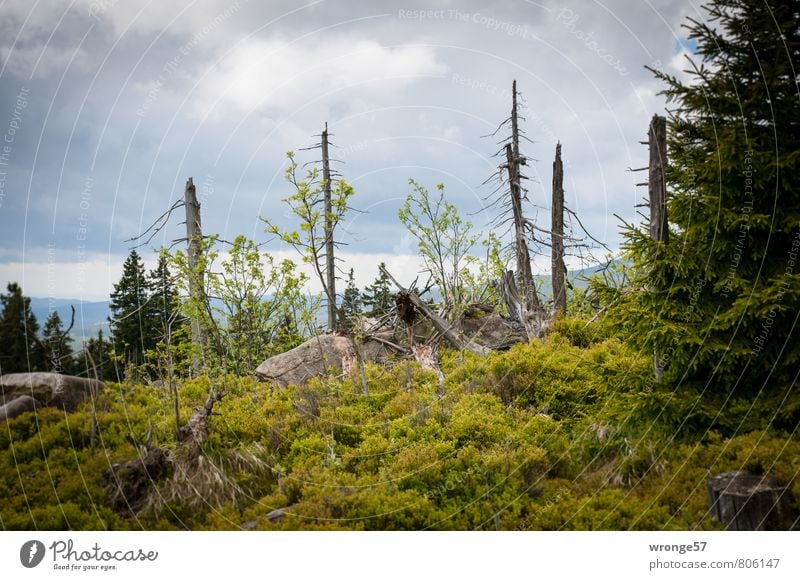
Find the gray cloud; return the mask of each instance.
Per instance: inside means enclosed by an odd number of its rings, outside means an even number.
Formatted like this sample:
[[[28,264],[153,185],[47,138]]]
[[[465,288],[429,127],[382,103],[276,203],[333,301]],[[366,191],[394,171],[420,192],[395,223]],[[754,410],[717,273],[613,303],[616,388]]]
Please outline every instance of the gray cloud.
[[[41,263],[53,255],[66,264],[102,254],[114,268],[128,251],[124,240],[139,232],[181,194],[186,177],[208,185],[204,203],[204,229],[230,239],[240,232],[264,240],[259,214],[288,222],[279,199],[289,193],[282,176],[286,151],[310,145],[326,120],[335,136],[341,173],[357,187],[356,206],[370,213],[353,216],[349,249],[358,253],[415,251],[406,245],[395,215],[411,176],[431,186],[444,181],[449,195],[479,228],[487,226],[482,199],[491,189],[479,186],[497,166],[495,139],[484,138],[508,113],[511,80],[516,78],[526,101],[527,154],[539,161],[530,166],[530,199],[536,206],[548,207],[551,158],[557,140],[563,143],[568,201],[594,235],[616,248],[620,240],[614,213],[635,220],[634,206],[643,194],[626,168],[642,165],[647,155],[641,141],[652,113],[664,111],[659,88],[643,65],[669,67],[679,49],[681,18],[696,11],[689,2],[534,2],[524,1],[403,3],[323,1],[299,5],[293,2],[201,1],[185,4],[80,0],[69,8],[58,2],[4,4],[0,41],[0,133],[7,134],[21,87],[29,91],[20,126],[15,133],[0,200],[0,262]],[[167,243],[182,232],[175,218],[157,243]],[[42,295],[36,286],[25,291]]]

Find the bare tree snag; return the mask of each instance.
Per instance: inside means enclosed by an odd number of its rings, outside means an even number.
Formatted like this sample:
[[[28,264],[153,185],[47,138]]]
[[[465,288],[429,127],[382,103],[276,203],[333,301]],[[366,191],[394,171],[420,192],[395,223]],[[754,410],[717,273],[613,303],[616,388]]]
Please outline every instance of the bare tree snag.
[[[335,284],[336,280],[333,229],[332,186],[328,146],[327,122],[321,136],[321,144],[324,202],[325,219],[324,228],[326,264],[326,288],[328,323],[329,331],[335,331],[337,327],[336,295]]]
[[[649,171],[648,186],[650,217],[649,232],[652,239],[666,244],[668,240],[668,232],[666,202],[666,185],[665,172],[667,164],[666,121],[664,116],[654,115],[651,121],[648,132],[649,156]],[[660,380],[665,370],[665,364],[656,350],[654,354],[654,371],[656,380]]]
[[[512,145],[507,143],[506,148],[507,165],[515,238],[516,274],[519,286],[533,290],[533,280],[530,262],[530,257],[525,234],[521,200],[522,198],[518,162],[518,158],[514,155]],[[538,302],[533,292],[533,303]]]
[[[514,273],[510,271],[506,273],[501,285],[501,291],[510,315],[522,325],[525,335],[528,340],[535,337],[542,337],[547,326],[547,316],[544,310],[540,308],[531,308],[526,306],[526,301],[524,297],[520,292],[515,281]]]
[[[666,121],[665,117],[654,115],[651,121],[648,133],[649,141],[649,174],[648,185],[650,216],[650,235],[653,239],[667,243],[668,237],[666,202],[666,185],[665,172],[667,164]]]
[[[512,137],[511,142],[514,158],[520,160],[520,164],[525,164],[520,155],[519,138],[517,95],[518,95],[517,90],[516,80],[512,80],[512,108],[511,117]]]
[[[553,295],[553,310],[556,317],[565,315],[567,306],[566,293],[566,269],[564,261],[564,201],[563,178],[563,166],[561,156],[561,143],[556,144],[555,159],[553,163],[553,169],[551,231],[551,244],[552,248],[551,259],[551,271]]]
[[[461,349],[469,350],[474,353],[484,355],[491,351],[486,348],[460,336],[456,329],[434,311],[415,293],[411,292],[400,284],[385,268],[380,268],[399,290],[402,295],[407,296],[409,301],[413,304],[417,312],[427,318],[438,332],[456,348]]]
[[[201,266],[202,236],[200,206],[196,196],[196,190],[191,177],[187,181],[184,196],[184,201],[186,217],[187,245],[187,253],[190,272],[190,294],[195,304],[205,304],[204,274]],[[201,322],[198,315],[194,314],[190,320],[192,342],[199,350],[203,344],[203,335]],[[195,373],[200,374],[200,363],[199,356],[195,353],[192,364]]]

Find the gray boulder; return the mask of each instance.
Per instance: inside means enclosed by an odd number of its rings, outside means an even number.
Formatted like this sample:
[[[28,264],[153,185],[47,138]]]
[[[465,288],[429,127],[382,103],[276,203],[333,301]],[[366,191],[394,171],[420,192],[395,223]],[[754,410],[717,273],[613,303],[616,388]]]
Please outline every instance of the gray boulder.
[[[347,337],[334,335],[319,335],[288,351],[269,358],[256,368],[255,375],[258,380],[271,381],[279,386],[284,387],[290,384],[301,385],[307,382],[311,377],[323,375],[329,367],[341,372],[342,368],[342,359],[353,349],[351,340]]]
[[[27,396],[33,398],[40,406],[51,406],[61,408],[69,412],[73,412],[85,398],[91,396],[92,390],[98,391],[103,388],[104,384],[97,380],[46,372],[33,372],[31,373],[16,373],[0,376],[0,392],[2,396],[1,400],[12,401],[18,397]]]
[[[5,405],[0,406],[0,421],[11,419],[23,413],[35,410],[39,405],[35,399],[27,395],[24,395],[8,401]]]
[[[254,373],[257,379],[263,381],[270,381],[279,386],[284,387],[290,384],[303,385],[313,377],[322,375],[328,370],[341,374],[347,374],[355,363],[356,358],[355,345],[351,338],[332,334],[317,335],[291,350],[269,358],[258,366]],[[378,340],[366,339],[359,349],[359,353],[363,361],[382,362],[388,359],[392,354],[397,353],[396,349]],[[377,334],[380,338],[392,343],[392,332]]]

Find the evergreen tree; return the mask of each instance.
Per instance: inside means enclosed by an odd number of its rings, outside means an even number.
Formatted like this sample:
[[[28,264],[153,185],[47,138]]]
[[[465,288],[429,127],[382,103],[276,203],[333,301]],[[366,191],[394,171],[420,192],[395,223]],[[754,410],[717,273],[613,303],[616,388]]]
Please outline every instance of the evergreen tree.
[[[112,343],[104,337],[102,330],[99,330],[96,338],[91,338],[83,343],[83,349],[78,367],[75,374],[90,378],[95,378],[95,369],[99,380],[112,379],[118,381],[121,379],[115,369],[112,359]]]
[[[132,250],[124,263],[122,276],[111,294],[110,308],[112,315],[109,320],[112,331],[112,341],[115,353],[123,357],[124,361],[139,364],[143,363],[146,351],[153,348],[157,341],[157,331],[148,292],[149,286],[145,273],[144,265],[136,250]]]
[[[39,329],[38,323],[30,308],[30,298],[24,296],[18,284],[10,282],[7,287],[8,294],[0,295],[0,303],[2,307],[2,314],[0,318],[0,373],[4,374],[16,372],[23,372],[43,370],[47,369],[45,354],[36,339],[36,335]]]
[[[46,347],[49,359],[48,363],[50,369],[54,372],[66,374],[73,374],[74,368],[73,351],[72,346],[73,340],[70,336],[66,334],[58,311],[52,311],[48,317],[43,328],[43,343]]]
[[[362,314],[362,299],[361,294],[355,283],[354,276],[354,271],[351,267],[348,277],[347,285],[343,294],[342,302],[338,309],[339,324],[342,329],[349,329],[353,328],[356,318]]]
[[[379,318],[389,312],[394,304],[390,281],[384,270],[386,264],[381,262],[378,276],[372,284],[366,287],[362,298],[364,306],[369,309],[366,312],[369,317]]]
[[[152,317],[153,327],[157,334],[155,338],[160,340],[169,332],[173,333],[185,323],[185,318],[178,315],[179,307],[179,296],[171,273],[168,266],[168,255],[161,253],[157,265],[148,275],[149,302],[148,307],[148,317]]]
[[[632,284],[626,289],[596,288],[613,307],[609,313],[627,337],[650,352],[656,352],[666,366],[665,382],[688,388],[693,384],[707,395],[757,392],[781,399],[781,391],[792,384],[800,356],[796,325],[800,302],[800,114],[794,64],[800,61],[799,0],[772,2],[761,0],[718,0],[707,6],[707,22],[691,20],[687,26],[689,40],[697,42],[696,57],[699,61],[687,82],[657,71],[655,75],[665,83],[670,111],[668,130],[668,215],[671,236],[667,245],[651,240],[644,230],[628,226],[626,248],[633,267]]]

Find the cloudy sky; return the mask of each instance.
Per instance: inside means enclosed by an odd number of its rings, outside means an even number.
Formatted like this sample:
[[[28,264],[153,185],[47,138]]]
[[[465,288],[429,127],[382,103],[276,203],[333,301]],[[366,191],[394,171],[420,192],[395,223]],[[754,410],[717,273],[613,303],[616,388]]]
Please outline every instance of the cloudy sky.
[[[342,232],[346,260],[363,284],[372,280],[381,259],[408,280],[418,270],[415,245],[395,216],[413,178],[430,187],[443,181],[449,198],[484,233],[493,214],[484,199],[493,187],[480,185],[497,170],[496,139],[483,137],[509,114],[511,81],[516,78],[525,103],[526,154],[531,158],[528,213],[548,227],[552,156],[557,141],[562,142],[567,202],[595,237],[619,248],[619,216],[631,221],[645,192],[634,184],[643,177],[626,169],[645,165],[646,149],[642,144],[650,117],[665,110],[658,85],[644,65],[679,73],[687,47],[681,25],[687,15],[702,17],[695,3],[683,0],[531,1],[526,0],[397,2],[378,0],[257,1],[3,0],[0,6],[0,283],[19,281],[28,296],[105,300],[131,244],[127,242],[182,195],[186,179],[193,176],[203,208],[204,231],[230,239],[241,233],[266,243],[261,216],[292,226],[280,199],[291,192],[283,177],[287,152],[312,144],[327,120],[342,175],[356,188],[355,207]],[[152,248],[182,236],[182,216],[174,216]],[[314,161],[314,152],[298,152],[299,162]],[[285,249],[267,243],[270,252],[289,255]],[[152,263],[153,249],[141,250]]]

